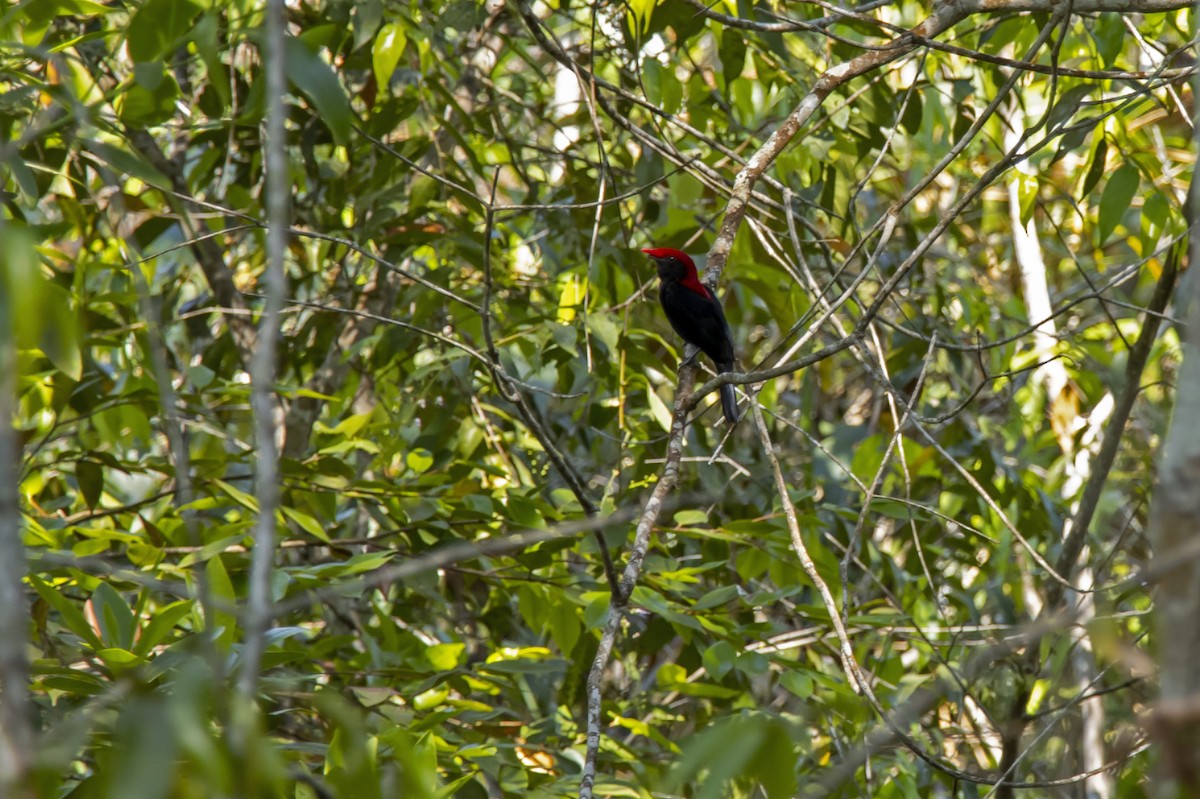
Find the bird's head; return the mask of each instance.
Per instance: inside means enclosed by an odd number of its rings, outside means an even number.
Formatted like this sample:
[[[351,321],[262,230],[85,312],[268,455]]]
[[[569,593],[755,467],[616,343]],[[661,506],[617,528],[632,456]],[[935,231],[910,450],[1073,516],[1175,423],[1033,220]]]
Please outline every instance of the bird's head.
[[[645,248],[641,251],[651,257],[656,263],[660,278],[667,280],[682,280],[688,278],[696,278],[698,274],[695,264],[690,256],[679,250],[671,248]]]

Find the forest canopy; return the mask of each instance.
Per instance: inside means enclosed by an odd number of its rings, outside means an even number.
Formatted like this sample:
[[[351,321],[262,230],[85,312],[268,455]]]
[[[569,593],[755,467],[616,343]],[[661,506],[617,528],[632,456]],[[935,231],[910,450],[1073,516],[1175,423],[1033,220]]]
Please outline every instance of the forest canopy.
[[[1194,695],[1193,552],[1164,561],[1155,478],[1166,440],[1186,458],[1197,407],[1170,422],[1184,365],[1195,61],[1194,9],[1183,0],[873,0],[850,8],[827,2],[460,0],[26,0],[0,4],[0,794],[17,797],[686,797],[1145,796],[1159,779],[1196,780],[1195,713],[1165,700]],[[738,359],[730,373],[691,353],[664,316],[651,246],[688,252],[723,306]],[[735,386],[738,422],[721,418],[719,386]]]

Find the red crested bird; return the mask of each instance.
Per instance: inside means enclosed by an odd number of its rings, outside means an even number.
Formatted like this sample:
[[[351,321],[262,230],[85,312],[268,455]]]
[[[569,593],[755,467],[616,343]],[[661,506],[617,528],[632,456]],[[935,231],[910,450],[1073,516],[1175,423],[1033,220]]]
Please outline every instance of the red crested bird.
[[[672,327],[686,342],[695,346],[712,360],[718,373],[733,371],[735,356],[731,332],[720,303],[715,294],[699,280],[697,269],[692,259],[684,252],[670,248],[645,248],[641,250],[655,261],[660,279],[659,300]],[[721,403],[725,418],[731,425],[738,420],[735,390],[731,383],[720,386]]]

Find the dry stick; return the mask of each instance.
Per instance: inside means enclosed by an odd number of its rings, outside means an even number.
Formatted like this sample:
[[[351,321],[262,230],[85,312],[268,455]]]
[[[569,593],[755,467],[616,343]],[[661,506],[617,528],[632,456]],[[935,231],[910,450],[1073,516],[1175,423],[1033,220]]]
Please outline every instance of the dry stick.
[[[896,419],[895,432],[883,457],[883,463],[868,487],[843,466],[843,470],[857,483],[864,494],[864,509],[869,505],[881,482],[884,470],[909,420],[927,421],[915,413],[913,398],[906,402],[900,400],[887,372],[880,344],[873,323],[869,330],[878,352],[878,367],[866,361],[863,365],[870,371],[879,373],[876,377],[884,388]],[[794,215],[787,215],[789,235],[803,274],[803,280],[822,307],[829,307],[824,292],[820,290],[804,256],[794,222]],[[845,550],[840,573],[843,593],[847,592],[849,563],[861,534],[866,515],[864,511],[859,517],[850,541]],[[932,356],[938,345],[938,337],[935,332],[929,339],[926,357],[911,396],[915,398],[920,395]],[[923,570],[931,586],[934,582],[913,522],[914,543]],[[906,478],[906,487],[910,487],[908,471],[902,448],[898,448],[900,462]],[[844,337],[846,333],[838,317],[831,316],[836,332]],[[842,607],[842,622],[846,625],[849,611],[849,603],[844,600]],[[868,347],[863,346],[860,359],[873,357]],[[986,375],[968,400],[977,394],[987,382]],[[757,234],[761,226],[751,221],[753,228]],[[898,401],[903,407],[902,415],[896,408]],[[764,241],[764,246],[770,251],[772,245]],[[960,690],[966,691],[965,686],[960,686]],[[831,458],[836,464],[837,458]]]
[[[884,232],[882,239],[886,240],[900,209],[906,207],[932,184],[966,149],[998,110],[1003,101],[1016,85],[1018,74],[1009,76],[993,98],[959,139],[952,145],[938,162],[907,192],[889,209],[889,213],[877,220],[845,257],[845,263],[850,263],[874,233],[882,228]],[[1041,30],[1026,52],[1026,58],[1034,58],[1054,28],[1055,20],[1051,19]],[[1004,163],[1013,158],[1018,148],[1014,148]],[[938,236],[926,237],[930,244]],[[874,264],[877,255],[872,257],[869,267]],[[882,240],[875,250],[882,250]],[[966,205],[959,205],[959,212]],[[869,272],[870,268],[864,268],[863,272]],[[958,216],[956,212],[951,218]]]
[[[695,365],[685,363],[680,369],[675,408],[668,440],[665,465],[661,476],[639,517],[634,542],[629,552],[619,591],[613,593],[610,603],[609,612],[586,683],[587,707],[586,749],[579,794],[580,799],[592,799],[596,776],[596,762],[600,743],[601,707],[601,683],[617,634],[620,629],[633,590],[638,580],[654,526],[667,498],[678,482],[684,435],[687,426],[689,401],[694,384]]]
[[[945,459],[949,462],[964,480],[968,483],[981,499],[1029,554],[1034,561],[1051,577],[1053,585],[1072,590],[1080,590],[1072,585],[1067,578],[1050,564],[1021,532],[973,474],[939,443],[923,424],[913,420],[913,424],[922,437]]]
[[[903,447],[896,447],[903,436],[903,429],[913,411],[915,398],[919,397],[936,348],[936,332],[932,337],[910,400],[904,409],[903,415],[896,409],[895,392],[890,390],[886,392],[896,421],[894,434],[890,439],[879,466],[871,482],[864,488],[863,509],[859,515],[849,543],[841,561],[840,576],[843,594],[842,613],[842,623],[847,624],[850,605],[846,598],[848,591],[848,573],[850,562],[855,554],[867,516],[867,511],[881,485],[893,453],[897,450],[907,479],[907,466],[904,461]],[[810,292],[828,313],[828,317],[838,334],[844,338],[847,334],[841,319],[832,311],[805,258],[790,206],[785,202],[788,209],[787,219],[789,236],[805,282]],[[870,326],[870,333],[878,351],[877,361],[884,378],[890,383],[886,370],[885,358],[874,327]],[[917,549],[922,567],[932,588],[933,581],[918,541]],[[869,348],[861,342],[858,348],[864,350],[859,359],[870,358]]]
[[[288,298],[287,304],[296,308],[303,308],[338,314],[375,321],[381,324],[395,326],[432,339],[462,352],[466,355],[477,360],[485,366],[489,364],[487,356],[462,342],[433,330],[358,308],[346,308],[319,302],[294,299]],[[241,292],[246,296],[264,299],[264,295],[250,292]],[[531,389],[536,387],[526,385],[510,377],[510,381]]]
[[[853,652],[842,618],[832,594],[809,554],[801,534],[794,504],[790,498],[789,489],[771,441],[759,402],[755,400],[751,405],[762,448],[771,467],[778,495],[784,511],[784,515],[794,549],[803,569],[818,591],[826,608],[839,643],[839,655],[851,688],[857,693],[868,690],[855,664]]]
[[[1122,437],[1122,432],[1141,390],[1140,380],[1149,358],[1162,318],[1162,313],[1168,304],[1174,288],[1180,255],[1178,250],[1168,255],[1153,295],[1147,308],[1146,319],[1138,338],[1129,352],[1125,373],[1125,385],[1106,428],[1112,435],[1106,435],[1094,463],[1094,470],[1082,495],[1079,507],[1071,523],[1071,531],[1065,539],[1056,564],[1060,573],[1067,573],[1073,568],[1083,547],[1093,517],[1097,509],[1108,475],[1114,464]],[[1059,587],[1051,586],[1045,606],[1049,607],[1061,601],[1062,593]]]
[[[860,361],[868,371],[889,393],[894,401],[902,408],[920,434],[951,464],[977,493],[982,501],[991,509],[1014,537],[1026,550],[1037,564],[1062,588],[1079,591],[1078,587],[1074,586],[1051,565],[1024,536],[974,476],[947,451],[942,447],[916,416],[910,413],[909,404],[899,397],[889,380],[883,375],[867,360]],[[881,293],[875,304],[864,316],[857,326],[855,332],[843,340],[860,341],[862,336],[858,329],[868,325],[873,317],[872,310],[886,301],[886,294]]]
[[[900,44],[895,50],[872,52],[826,72],[785,123],[778,128],[735,179],[734,190],[720,231],[709,256],[706,283],[714,284],[722,270],[738,228],[750,202],[753,183],[770,164],[804,122],[808,120],[832,90],[848,80],[900,56],[914,48]],[[859,342],[871,320],[877,315],[888,295],[963,208],[1008,167],[1009,158],[986,173],[979,183],[956,204],[881,288],[878,299],[866,312],[850,335],[812,354],[751,375],[725,374],[704,384],[689,398],[687,410],[703,395],[726,383],[748,383],[792,372],[824,359]],[[581,796],[589,796],[594,776],[595,751],[599,743],[598,720],[599,704],[598,687],[595,708],[589,700],[588,752],[584,762],[592,762],[592,773]],[[939,32],[960,19],[943,7],[919,27]],[[885,224],[884,244],[897,218],[892,208],[881,222]],[[847,300],[855,286],[851,288],[831,304],[835,309]],[[677,403],[686,401],[682,392],[677,398]],[[593,710],[596,718],[594,737],[592,724]]]
[[[587,372],[591,374],[593,366],[592,358],[591,329],[588,319],[593,269],[608,185],[611,180],[615,191],[616,183],[605,147],[605,139],[596,106],[596,87],[593,72],[589,71],[585,74],[592,77],[590,82],[579,65],[574,65],[573,70],[591,121],[600,163],[600,179],[598,183],[596,204],[589,242],[584,293],[581,304],[582,310]],[[599,542],[606,554],[606,564],[611,565],[606,543],[600,537]],[[592,30],[594,39],[597,8],[592,6]],[[606,572],[611,581],[615,579],[615,572],[608,568]]]
[[[852,346],[862,339],[867,328],[889,300],[891,294],[913,267],[964,209],[1007,169],[1015,156],[1010,156],[990,168],[970,190],[944,215],[940,218],[933,228],[876,292],[876,298],[863,314],[848,337],[840,340],[814,353],[765,369],[746,373],[726,372],[706,382],[697,388],[692,400],[693,405],[704,396],[725,384],[743,384],[762,381],[795,372]],[[890,208],[882,221],[884,242],[894,228],[897,216]],[[848,293],[853,291],[860,281],[856,280],[831,306],[835,309],[846,301]],[[880,246],[872,260],[879,255]],[[824,324],[823,318],[816,324]]]
[[[985,784],[1002,784],[1002,782],[960,771],[943,763],[923,748],[916,740],[903,733],[900,726],[888,715],[864,677],[854,658],[842,617],[826,584],[817,571],[801,536],[793,504],[788,493],[787,485],[769,438],[759,403],[752,404],[764,451],[771,466],[795,551],[804,570],[816,587],[829,613],[839,644],[839,654],[852,688],[865,695],[875,711],[890,728],[892,736],[898,738],[921,759],[934,768],[958,779]],[[893,395],[891,400],[903,410],[903,420],[911,418],[911,407]],[[897,426],[897,437],[903,424],[902,420]],[[893,406],[893,412],[899,417],[900,413]],[[925,377],[923,369],[919,381]]]

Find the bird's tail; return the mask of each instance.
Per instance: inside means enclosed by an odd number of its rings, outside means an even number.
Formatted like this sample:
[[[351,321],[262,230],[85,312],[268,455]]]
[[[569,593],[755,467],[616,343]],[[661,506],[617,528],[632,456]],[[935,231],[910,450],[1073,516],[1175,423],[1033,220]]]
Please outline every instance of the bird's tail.
[[[735,424],[738,420],[738,416],[736,396],[734,386],[730,384],[725,384],[720,387],[720,398],[725,419],[731,425]]]

